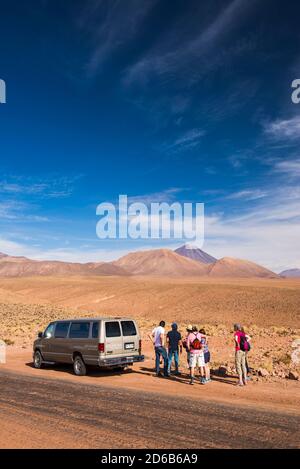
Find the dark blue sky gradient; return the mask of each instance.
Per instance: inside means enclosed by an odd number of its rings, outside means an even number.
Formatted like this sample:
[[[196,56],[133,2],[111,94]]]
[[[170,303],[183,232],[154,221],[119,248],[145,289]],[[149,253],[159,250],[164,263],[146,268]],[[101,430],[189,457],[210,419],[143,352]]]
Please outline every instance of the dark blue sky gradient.
[[[0,1],[0,76],[7,84],[7,104],[0,105],[1,167],[0,194],[0,250],[38,257],[84,260],[113,258],[128,250],[167,245],[159,242],[107,242],[96,239],[96,205],[103,201],[114,201],[120,193],[147,200],[204,202],[206,207],[207,229],[204,249],[217,256],[229,255],[249,258],[278,270],[300,264],[299,245],[296,240],[299,233],[300,203],[299,185],[300,169],[300,105],[291,103],[291,81],[300,77],[300,44],[299,21],[300,5],[295,2],[230,0],[196,1],[134,0],[42,0],[24,2]]]

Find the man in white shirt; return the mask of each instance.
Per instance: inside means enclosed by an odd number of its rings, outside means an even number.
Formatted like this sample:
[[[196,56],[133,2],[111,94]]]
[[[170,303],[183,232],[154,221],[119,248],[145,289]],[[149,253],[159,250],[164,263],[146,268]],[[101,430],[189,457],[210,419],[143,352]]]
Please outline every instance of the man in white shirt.
[[[153,343],[155,349],[155,353],[156,361],[155,359],[156,376],[162,376],[160,372],[160,357],[162,356],[164,363],[164,376],[168,376],[168,356],[167,351],[165,347],[165,321],[161,321],[158,327],[154,328],[151,335],[149,336]]]

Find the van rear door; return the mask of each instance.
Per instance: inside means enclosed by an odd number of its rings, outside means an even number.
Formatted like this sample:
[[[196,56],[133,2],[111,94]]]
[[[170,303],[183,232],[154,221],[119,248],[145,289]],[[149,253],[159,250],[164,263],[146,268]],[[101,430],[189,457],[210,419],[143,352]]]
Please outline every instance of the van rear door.
[[[123,340],[121,330],[120,322],[117,320],[113,320],[109,321],[105,321],[105,355],[110,356],[119,356],[123,354]]]
[[[138,332],[137,327],[134,321],[130,320],[121,320],[121,326],[123,338],[123,348],[124,354],[125,352],[127,356],[136,355],[139,351],[139,336]]]

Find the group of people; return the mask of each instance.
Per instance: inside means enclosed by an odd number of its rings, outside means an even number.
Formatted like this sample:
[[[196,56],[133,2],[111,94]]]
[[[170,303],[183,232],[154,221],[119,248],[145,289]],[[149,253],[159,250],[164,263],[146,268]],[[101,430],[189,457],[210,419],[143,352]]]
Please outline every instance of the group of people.
[[[207,335],[204,329],[198,330],[197,326],[188,325],[184,338],[179,331],[177,323],[172,323],[170,332],[165,333],[165,321],[161,321],[157,327],[155,327],[149,337],[153,342],[155,353],[155,366],[156,376],[161,377],[169,377],[171,374],[171,368],[174,359],[175,371],[175,375],[180,375],[179,366],[179,357],[183,352],[184,348],[186,352],[187,365],[190,373],[190,385],[195,384],[195,370],[199,369],[199,379],[201,384],[205,384],[211,382],[210,373],[210,354]],[[247,385],[249,369],[247,359],[247,353],[250,349],[250,336],[246,333],[241,325],[235,323],[234,328],[235,360],[235,364],[239,379],[237,385],[242,386]],[[161,359],[163,362],[163,373],[161,373],[160,368]]]

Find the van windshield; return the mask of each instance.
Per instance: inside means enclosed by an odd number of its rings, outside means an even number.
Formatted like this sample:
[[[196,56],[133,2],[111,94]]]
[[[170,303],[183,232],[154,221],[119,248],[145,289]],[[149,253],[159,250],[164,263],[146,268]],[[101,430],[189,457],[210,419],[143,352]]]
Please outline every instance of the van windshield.
[[[53,337],[54,333],[54,331],[55,323],[51,323],[51,325],[50,323],[44,332],[44,337],[49,338]]]

